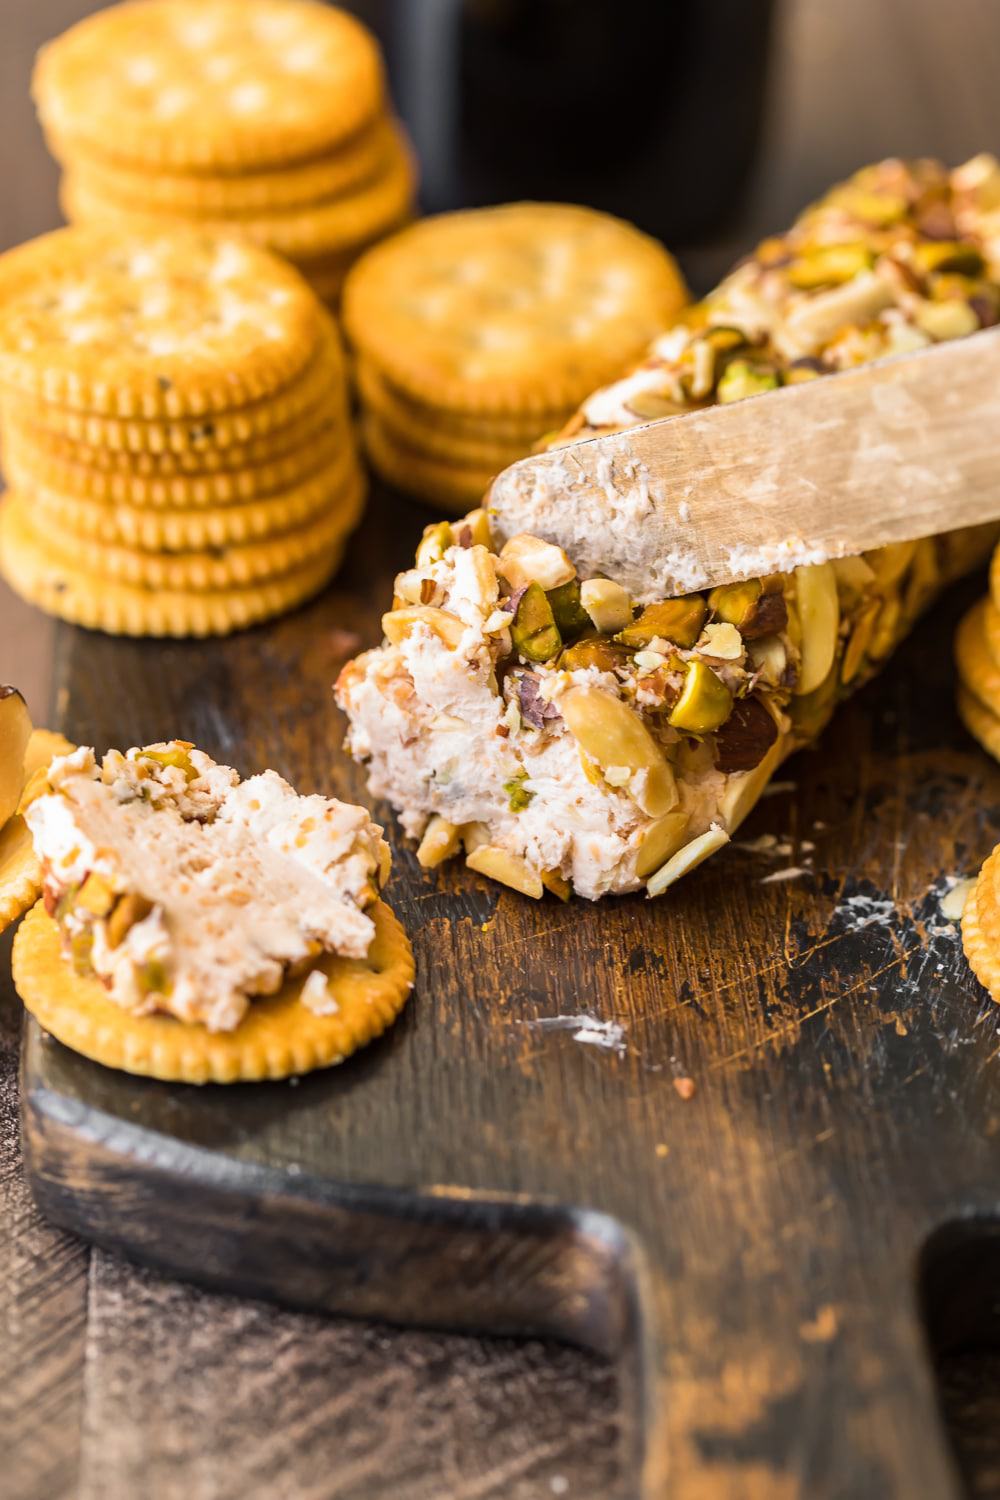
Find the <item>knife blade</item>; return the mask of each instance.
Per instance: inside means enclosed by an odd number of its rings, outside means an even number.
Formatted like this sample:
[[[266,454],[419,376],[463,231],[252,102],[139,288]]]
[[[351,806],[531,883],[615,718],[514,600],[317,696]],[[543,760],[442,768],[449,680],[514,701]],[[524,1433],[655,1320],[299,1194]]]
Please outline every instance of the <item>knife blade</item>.
[[[636,598],[663,597],[867,551],[880,546],[1000,519],[1000,326],[958,339],[726,405],[718,405],[565,445],[516,462],[494,480],[487,502],[494,527],[504,538],[525,530],[565,547],[581,571],[602,572],[626,585]]]

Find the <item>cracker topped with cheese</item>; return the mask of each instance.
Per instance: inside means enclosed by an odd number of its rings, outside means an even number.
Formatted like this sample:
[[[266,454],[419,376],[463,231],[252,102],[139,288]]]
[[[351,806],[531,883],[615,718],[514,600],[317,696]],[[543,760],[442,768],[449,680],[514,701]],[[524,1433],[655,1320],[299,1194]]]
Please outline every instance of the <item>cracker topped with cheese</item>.
[[[283,1075],[340,1060],[387,1026],[407,997],[413,974],[408,942],[378,894],[389,873],[390,855],[380,829],[363,809],[317,795],[302,796],[271,769],[245,779],[183,740],[97,757],[88,747],[56,760],[25,813],[44,875],[44,898],[18,935],[14,976],[26,1004],[56,1037],[109,1065],[196,1081]]]

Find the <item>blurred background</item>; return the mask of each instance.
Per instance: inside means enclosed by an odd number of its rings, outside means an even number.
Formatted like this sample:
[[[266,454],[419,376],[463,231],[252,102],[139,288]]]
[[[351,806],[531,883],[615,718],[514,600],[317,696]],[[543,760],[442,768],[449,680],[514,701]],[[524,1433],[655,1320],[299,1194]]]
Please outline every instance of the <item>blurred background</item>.
[[[935,155],[953,164],[983,149],[1000,153],[1000,0],[358,0],[348,6],[375,28],[387,50],[395,98],[419,151],[428,211],[532,195],[583,201],[623,214],[666,240],[700,293],[761,235],[784,226],[819,191],[866,162],[888,155]],[[39,1222],[25,1194],[16,1144],[16,1023],[0,1016],[0,1360],[37,1486],[14,1495],[279,1495],[374,1500],[396,1493],[410,1500],[536,1500],[549,1494],[612,1500],[625,1493],[619,1450],[618,1394],[613,1372],[591,1356],[544,1346],[394,1332],[282,1313],[177,1287],[94,1252],[85,1311],[68,1294],[86,1251]],[[97,7],[84,0],[5,0],[0,10],[0,249],[57,224],[56,168],[46,154],[27,89],[37,45]],[[1000,1381],[995,1370],[954,1370],[948,1390],[971,1494],[1000,1496]],[[58,625],[18,601],[0,584],[0,679],[22,683],[37,720],[47,720]],[[170,1424],[157,1420],[163,1391],[170,1391]],[[239,1355],[240,1381],[219,1377]]]
[[[393,93],[420,154],[426,210],[546,195],[590,203],[630,217],[676,250],[696,293],[706,290],[756,238],[785,224],[822,189],[866,162],[885,155],[934,154],[953,164],[980,150],[1000,149],[1000,5],[991,0],[688,0],[354,0],[346,5],[375,29],[387,51]],[[56,169],[45,151],[27,88],[37,45],[98,7],[84,0],[7,0],[0,22],[0,249],[59,223]],[[0,677],[16,662],[38,718],[46,714],[54,625],[14,600],[0,583]]]

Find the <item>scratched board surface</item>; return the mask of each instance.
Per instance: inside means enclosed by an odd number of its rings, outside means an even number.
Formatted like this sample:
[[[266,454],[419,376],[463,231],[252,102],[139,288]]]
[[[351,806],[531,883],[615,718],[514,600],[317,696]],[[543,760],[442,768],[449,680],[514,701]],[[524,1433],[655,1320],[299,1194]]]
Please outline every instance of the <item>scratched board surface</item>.
[[[531,902],[456,867],[425,875],[384,808],[395,861],[388,897],[414,937],[419,977],[413,999],[389,1036],[340,1068],[290,1084],[200,1090],[129,1079],[86,1063],[29,1027],[23,1093],[29,1166],[42,1208],[58,1221],[181,1275],[295,1304],[424,1324],[560,1334],[619,1358],[629,1407],[626,1465],[632,1495],[940,1497],[958,1493],[940,1428],[925,1342],[925,1313],[939,1348],[985,1334],[1000,1163],[996,1060],[999,1014],[971,979],[939,900],[953,877],[971,871],[1000,837],[1000,772],[963,734],[952,709],[951,632],[962,607],[984,586],[980,578],[951,591],[877,680],[843,708],[820,748],[793,758],[732,847],[658,901]],[[99,749],[181,735],[248,773],[271,764],[302,789],[364,799],[364,775],[345,758],[329,684],[348,655],[377,639],[379,613],[424,516],[379,495],[338,580],[318,603],[274,625],[221,643],[132,643],[65,629],[59,645],[59,727]]]

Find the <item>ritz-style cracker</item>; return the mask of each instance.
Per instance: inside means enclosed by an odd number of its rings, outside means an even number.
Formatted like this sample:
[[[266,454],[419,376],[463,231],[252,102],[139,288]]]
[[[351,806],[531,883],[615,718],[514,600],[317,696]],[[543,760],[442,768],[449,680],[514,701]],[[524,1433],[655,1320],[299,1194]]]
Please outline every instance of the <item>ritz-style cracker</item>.
[[[97,758],[87,747],[54,762],[32,789],[24,814],[43,876],[44,900],[28,915],[16,938],[13,962],[15,984],[27,1008],[49,1034],[95,1061],[131,1072],[191,1083],[247,1081],[287,1076],[338,1063],[391,1024],[407,999],[413,982],[413,956],[402,928],[378,894],[389,874],[389,849],[365,811],[322,796],[301,796],[272,770],[244,780],[185,741],[176,740]]]

